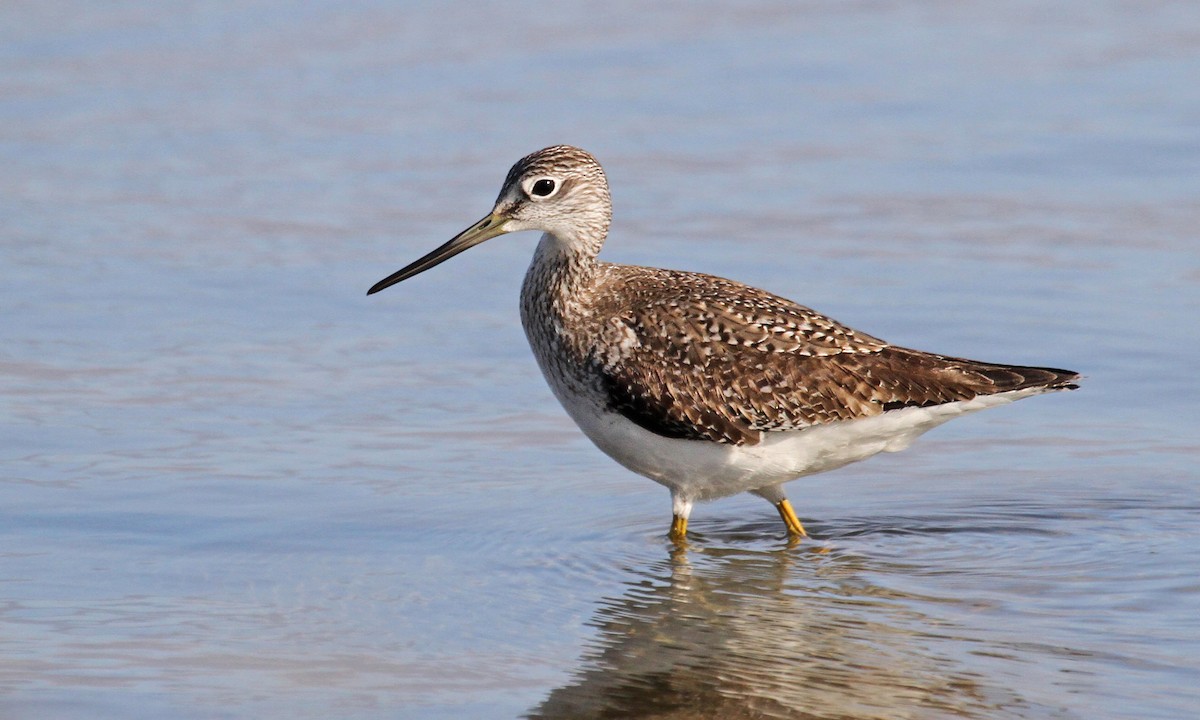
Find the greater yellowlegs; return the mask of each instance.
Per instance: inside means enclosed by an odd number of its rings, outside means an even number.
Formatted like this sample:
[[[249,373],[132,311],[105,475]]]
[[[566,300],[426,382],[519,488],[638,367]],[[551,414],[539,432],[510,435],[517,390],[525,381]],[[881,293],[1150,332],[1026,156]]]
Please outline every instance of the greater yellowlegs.
[[[578,426],[604,452],[629,469],[669,488],[674,506],[670,535],[682,540],[694,502],[749,492],[774,503],[792,538],[807,535],[783,491],[782,483],[910,445],[922,433],[957,416],[1046,392],[1076,388],[1077,373],[1059,369],[991,364],[897,347],[843,325],[808,308],[753,287],[711,275],[609,263],[597,260],[611,221],[610,193],[602,167],[588,152],[562,144],[531,153],[512,166],[490,214],[438,248],[374,285],[369,295],[426,270],[475,245],[502,234],[526,230],[543,232],[521,289],[521,317],[531,348],[552,391]]]

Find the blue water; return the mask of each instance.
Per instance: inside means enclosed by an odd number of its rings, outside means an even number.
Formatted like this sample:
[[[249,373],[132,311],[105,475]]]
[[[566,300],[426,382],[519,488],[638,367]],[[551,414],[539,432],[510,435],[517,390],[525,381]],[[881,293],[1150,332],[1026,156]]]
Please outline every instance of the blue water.
[[[1087,3],[591,4],[479,7],[474,3],[61,3],[9,3],[0,9],[0,634],[0,716],[7,718],[394,718],[637,717],[1194,718],[1200,711],[1200,502],[1196,501],[1200,290],[1200,7],[1190,3]],[[519,330],[515,298],[535,237],[509,235],[373,298],[366,288],[486,214],[512,161],[557,141],[588,147],[608,170],[617,213],[607,259],[719,273],[775,291],[898,344],[989,360],[1071,367],[1088,376],[1080,392],[1041,397],[951,423],[906,451],[791,484],[788,492],[814,540],[789,549],[771,507],[749,496],[697,507],[686,552],[665,540],[670,505],[665,490],[616,466],[580,436],[544,386]]]

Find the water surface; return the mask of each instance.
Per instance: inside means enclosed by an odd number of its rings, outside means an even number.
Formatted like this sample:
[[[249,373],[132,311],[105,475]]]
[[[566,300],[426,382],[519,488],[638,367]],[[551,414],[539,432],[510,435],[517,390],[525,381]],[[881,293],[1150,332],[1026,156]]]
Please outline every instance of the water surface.
[[[1192,718],[1200,711],[1200,520],[1196,499],[1200,177],[1197,9],[1188,3],[881,3],[640,6],[580,3],[488,9],[465,3],[10,4],[0,11],[0,268],[0,716],[15,718],[363,717]],[[607,167],[617,210],[608,259],[725,274],[778,292],[896,343],[986,360],[1072,367],[1088,376],[1080,392],[1041,397],[939,427],[910,450],[791,484],[790,495],[813,540],[790,548],[771,507],[749,496],[697,507],[686,551],[666,542],[667,492],[613,464],[579,435],[543,385],[519,329],[515,298],[535,237],[510,235],[373,298],[365,288],[483,216],[515,158],[555,141],[588,147]]]

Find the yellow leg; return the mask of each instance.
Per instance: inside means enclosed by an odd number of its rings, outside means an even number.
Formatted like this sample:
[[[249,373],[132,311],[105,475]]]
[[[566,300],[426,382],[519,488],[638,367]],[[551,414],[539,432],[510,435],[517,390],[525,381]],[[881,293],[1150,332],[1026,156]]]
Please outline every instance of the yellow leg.
[[[785,498],[776,503],[776,507],[787,528],[789,536],[793,538],[798,538],[807,537],[807,533],[794,511],[789,501]]]
[[[682,540],[686,537],[687,525],[687,518],[677,514],[673,518],[672,524],[668,535],[673,539],[678,540]]]

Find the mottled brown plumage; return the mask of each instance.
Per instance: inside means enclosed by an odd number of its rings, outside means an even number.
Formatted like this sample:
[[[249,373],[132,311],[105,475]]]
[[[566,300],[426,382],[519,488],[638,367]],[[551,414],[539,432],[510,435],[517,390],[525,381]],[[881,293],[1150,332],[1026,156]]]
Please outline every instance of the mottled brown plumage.
[[[610,319],[605,342],[596,346],[593,357],[613,409],[649,430],[668,437],[738,444],[759,442],[762,432],[799,430],[812,425],[863,418],[906,407],[922,407],[1032,387],[1067,390],[1078,375],[1066,370],[990,364],[895,347],[776,295],[715,276],[640,267],[603,264],[589,304],[593,313]]]

